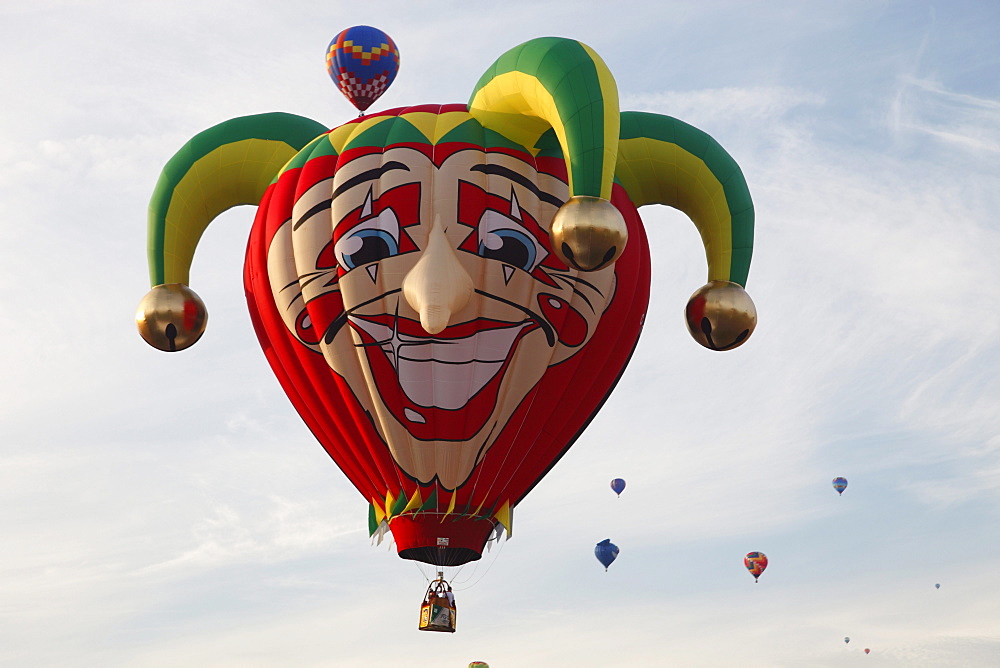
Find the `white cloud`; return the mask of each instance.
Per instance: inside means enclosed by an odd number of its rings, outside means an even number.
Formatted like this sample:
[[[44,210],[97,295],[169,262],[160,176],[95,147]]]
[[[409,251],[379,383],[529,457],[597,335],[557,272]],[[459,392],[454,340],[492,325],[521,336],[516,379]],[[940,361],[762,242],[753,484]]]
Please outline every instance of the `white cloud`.
[[[982,97],[950,90],[938,80],[905,76],[900,79],[891,107],[890,128],[898,134],[910,133],[921,134],[932,137],[957,150],[981,151],[991,155],[1000,152],[1000,100]]]

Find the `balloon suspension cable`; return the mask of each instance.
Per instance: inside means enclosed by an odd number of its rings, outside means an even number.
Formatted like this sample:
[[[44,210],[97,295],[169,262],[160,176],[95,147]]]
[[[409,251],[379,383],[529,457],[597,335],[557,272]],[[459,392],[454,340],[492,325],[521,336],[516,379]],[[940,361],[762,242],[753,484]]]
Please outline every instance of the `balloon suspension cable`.
[[[499,555],[506,543],[506,540],[499,544],[498,551],[494,557],[489,562],[485,570],[476,579],[466,586],[465,583],[473,579],[476,575],[476,570],[471,573],[468,578],[460,583],[464,586],[456,587],[453,580],[453,586],[456,591],[467,591],[480,583],[489,572],[498,559]],[[481,564],[481,560],[475,562],[475,569]],[[457,579],[458,573],[455,574]]]

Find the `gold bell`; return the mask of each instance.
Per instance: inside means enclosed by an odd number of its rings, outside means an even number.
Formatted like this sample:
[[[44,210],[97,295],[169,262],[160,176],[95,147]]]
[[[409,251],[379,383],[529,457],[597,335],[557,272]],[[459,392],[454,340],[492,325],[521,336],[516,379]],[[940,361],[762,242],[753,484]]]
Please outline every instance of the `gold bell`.
[[[595,271],[613,263],[623,252],[628,236],[627,228],[622,213],[608,200],[590,196],[575,196],[560,207],[553,218],[550,235],[554,252],[568,266],[583,271]]]
[[[172,352],[186,349],[195,343],[202,336],[207,324],[207,309],[198,295],[186,285],[178,283],[158,285],[145,295],[139,304],[136,314],[136,324],[142,338],[150,345],[162,351]]]
[[[757,320],[755,305],[741,285],[729,281],[713,280],[696,291],[688,301],[685,312],[688,329],[695,340],[704,347],[719,351],[733,349],[743,344],[754,331]]]

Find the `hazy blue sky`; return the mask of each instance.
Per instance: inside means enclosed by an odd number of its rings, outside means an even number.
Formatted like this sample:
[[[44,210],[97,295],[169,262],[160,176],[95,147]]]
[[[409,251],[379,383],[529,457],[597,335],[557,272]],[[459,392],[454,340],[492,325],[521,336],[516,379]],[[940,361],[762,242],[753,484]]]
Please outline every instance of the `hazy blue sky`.
[[[786,2],[281,2],[0,0],[0,487],[0,664],[16,666],[463,666],[480,659],[497,668],[532,666],[996,666],[1000,660],[1000,59],[1000,5],[990,0]],[[253,335],[243,296],[241,264],[253,208],[228,211],[209,229],[195,259],[191,281],[212,314],[200,344],[180,355],[159,354],[140,341],[131,318],[146,289],[145,207],[164,162],[193,134],[224,119],[266,111],[289,111],[334,127],[357,115],[327,78],[322,57],[330,37],[356,23],[382,27],[403,53],[399,78],[374,108],[465,101],[485,68],[505,50],[535,36],[579,38],[601,54],[617,78],[623,108],[673,115],[712,134],[741,163],[756,204],[756,247],[748,288],[758,307],[760,326],[745,347],[722,355],[701,349],[687,334],[681,313],[688,296],[705,281],[705,260],[695,228],[682,214],[656,206],[642,209],[655,264],[648,322],[629,371],[588,431],[517,509],[513,539],[457,574],[458,633],[418,633],[418,607],[429,573],[367,539],[367,504],[316,443],[274,380]],[[593,545],[606,537],[622,548],[607,574],[593,557]],[[756,549],[772,562],[756,585],[741,557]],[[614,476],[629,481],[620,500],[607,486]],[[829,485],[836,475],[851,480],[842,498]]]

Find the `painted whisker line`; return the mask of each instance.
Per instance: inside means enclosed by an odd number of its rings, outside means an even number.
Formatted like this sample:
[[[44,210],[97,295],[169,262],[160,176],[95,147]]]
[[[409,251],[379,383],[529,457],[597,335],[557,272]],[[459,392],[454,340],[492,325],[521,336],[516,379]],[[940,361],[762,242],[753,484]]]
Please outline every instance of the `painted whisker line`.
[[[300,283],[303,288],[309,285],[319,279],[324,278],[327,272],[321,272],[312,276],[303,282]],[[336,283],[338,279],[337,279],[336,275],[331,283]],[[329,287],[330,283],[327,284]]]
[[[311,280],[329,273],[330,270],[317,270],[319,271],[303,274],[298,277],[279,289],[279,292],[283,292],[287,289],[301,285],[303,280],[307,279]]]
[[[558,274],[554,273],[550,275],[557,279],[562,279],[568,281],[574,281],[582,284],[588,287],[594,291],[599,295],[603,297],[604,295],[603,291],[593,284],[579,277],[566,274]]]
[[[591,310],[591,311],[595,311],[594,307],[591,301],[587,297],[587,296],[571,284],[569,286],[573,293],[580,297],[587,305]],[[560,278],[557,275],[556,278]]]

